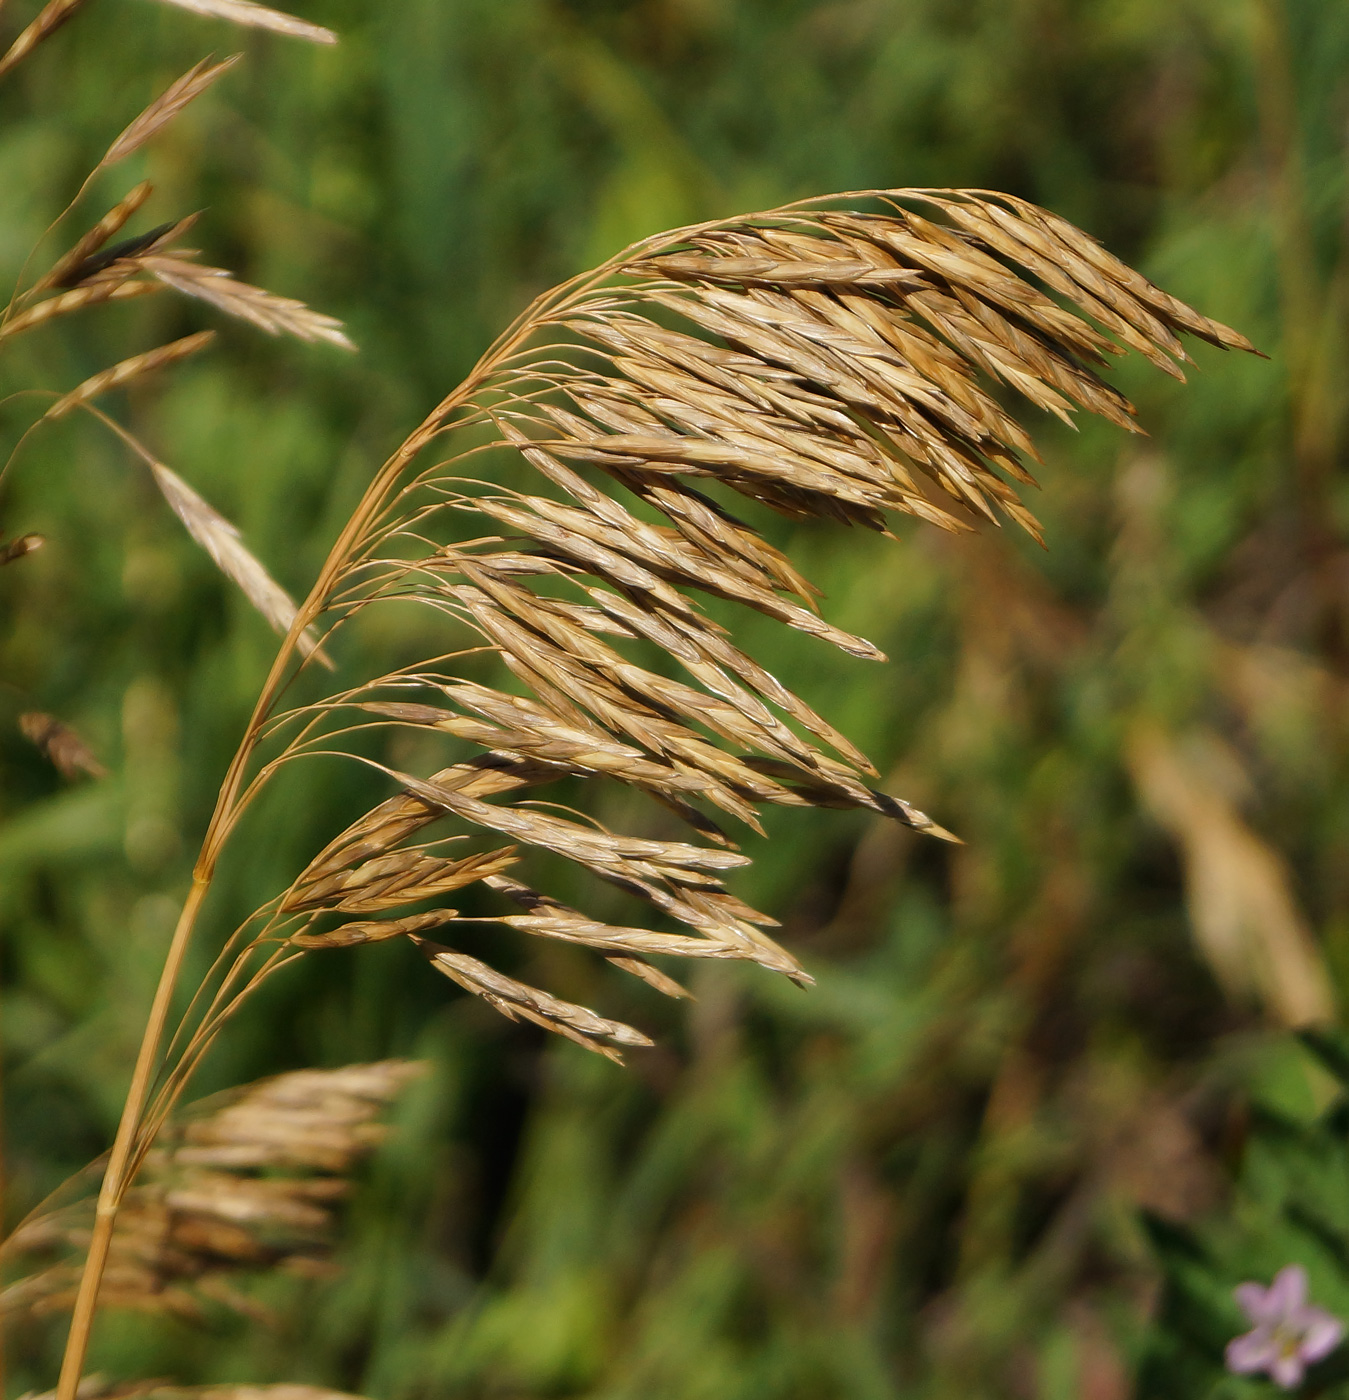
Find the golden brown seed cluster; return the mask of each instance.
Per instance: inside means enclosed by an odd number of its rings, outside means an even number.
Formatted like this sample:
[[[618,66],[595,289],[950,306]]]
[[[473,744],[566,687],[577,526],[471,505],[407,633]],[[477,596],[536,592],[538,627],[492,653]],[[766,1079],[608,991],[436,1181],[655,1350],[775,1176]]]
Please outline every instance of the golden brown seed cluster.
[[[498,974],[478,959],[422,936],[462,921],[450,908],[412,909],[475,880],[524,911],[487,916],[489,922],[590,947],[671,995],[683,989],[646,960],[659,955],[749,959],[807,981],[796,961],[763,930],[773,923],[724,888],[724,873],[746,862],[712,814],[731,816],[758,832],[764,805],[861,808],[951,840],[928,816],[873,786],[876,770],[846,738],[732,640],[721,604],[736,603],[864,659],[881,653],[820,616],[817,592],[753,519],[757,509],[885,531],[894,512],[958,531],[1006,516],[1039,538],[1037,523],[1015,493],[1038,454],[1010,406],[1015,394],[1067,421],[1082,408],[1132,431],[1134,409],[1097,371],[1129,347],[1178,377],[1182,331],[1224,347],[1252,348],[1241,336],[1178,303],[1064,220],[1017,199],[971,191],[895,191],[843,198],[844,207],[794,207],[662,235],[539,300],[383,472],[331,564],[317,603],[336,624],[375,605],[423,605],[447,620],[443,652],[297,714],[306,726],[287,754],[329,743],[334,730],[396,725],[468,750],[426,777],[387,769],[402,787],[323,850],[280,902],[293,943],[312,948],[409,935],[441,972],[510,1015],[533,1020],[605,1054],[646,1040],[637,1032]],[[703,838],[697,843],[611,832],[532,798],[535,788],[574,778],[615,781],[648,795]],[[647,906],[634,925],[592,920],[503,872],[533,851],[567,859]],[[444,823],[510,842],[484,852],[482,868],[409,841]],[[495,654],[510,680],[466,679],[445,663],[457,649]],[[685,927],[678,935],[637,926],[657,915]],[[330,925],[329,915],[397,913]]]
[[[386,1129],[376,1119],[425,1068],[417,1062],[387,1061],[329,1070],[303,1070],[266,1079],[193,1107],[165,1131],[121,1208],[102,1291],[103,1305],[196,1317],[212,1302],[247,1312],[256,1308],[231,1282],[244,1271],[281,1267],[300,1272],[321,1268],[333,1233],[335,1205],[349,1192],[352,1169],[381,1141]],[[0,1314],[44,1314],[69,1308],[91,1227],[88,1201],[31,1216],[5,1243],[4,1260],[24,1275],[0,1294]]]

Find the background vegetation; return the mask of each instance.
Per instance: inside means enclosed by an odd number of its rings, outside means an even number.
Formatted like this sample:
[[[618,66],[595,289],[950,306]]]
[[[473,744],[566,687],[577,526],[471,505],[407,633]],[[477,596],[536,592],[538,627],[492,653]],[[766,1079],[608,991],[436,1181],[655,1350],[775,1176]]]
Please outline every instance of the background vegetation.
[[[1349,1185],[1332,1028],[1312,1054],[1288,1027],[1332,1021],[1349,995],[1349,497],[1345,476],[1349,10],[1318,0],[311,0],[302,13],[344,36],[322,52],[134,0],[93,0],[0,90],[0,265],[7,283],[116,131],[207,49],[245,48],[246,60],[94,197],[106,207],[142,174],[156,183],[147,223],[208,209],[195,235],[210,262],[343,317],[364,352],[356,360],[223,326],[216,350],[131,393],[123,413],[160,456],[231,517],[285,585],[302,593],[371,469],[536,292],[654,229],[832,190],[904,184],[1003,188],[1062,212],[1200,310],[1250,334],[1267,362],[1207,351],[1183,389],[1127,362],[1118,375],[1151,437],[1049,427],[1041,499],[1049,553],[1011,535],[958,541],[904,525],[900,546],[799,526],[778,533],[827,591],[830,619],[881,644],[888,666],[829,657],[767,625],[753,650],[876,757],[894,790],[963,836],[955,850],[845,814],[777,813],[740,892],[776,915],[819,985],[807,995],[753,968],[698,967],[693,1006],[671,1005],[574,950],[494,946],[493,958],[658,1036],[624,1071],[494,1016],[390,945],[312,956],[255,1000],[206,1068],[202,1092],[283,1068],[410,1054],[433,1061],[351,1209],[339,1280],[260,1279],[269,1323],[109,1316],[93,1358],[110,1375],[325,1382],[372,1396],[705,1400],[1258,1395],[1267,1383],[1222,1377],[1221,1345],[1243,1327],[1230,1287],[1302,1261],[1317,1301],[1349,1317]],[[134,459],[78,415],[27,442],[4,483],[3,534],[41,530],[48,547],[0,574],[0,959],[9,1223],[108,1142],[155,972],[213,795],[275,641],[182,533]],[[183,303],[156,298],[34,333],[0,356],[0,391],[74,384],[110,361],[209,322]],[[270,894],[366,791],[358,774],[316,768],[235,851],[224,902],[242,912]],[[15,726],[30,708],[74,722],[111,774],[66,785]],[[50,1384],[59,1327],[11,1336],[13,1391]],[[2,405],[6,453],[39,410],[21,396]],[[0,18],[9,38],[33,7],[15,0]]]

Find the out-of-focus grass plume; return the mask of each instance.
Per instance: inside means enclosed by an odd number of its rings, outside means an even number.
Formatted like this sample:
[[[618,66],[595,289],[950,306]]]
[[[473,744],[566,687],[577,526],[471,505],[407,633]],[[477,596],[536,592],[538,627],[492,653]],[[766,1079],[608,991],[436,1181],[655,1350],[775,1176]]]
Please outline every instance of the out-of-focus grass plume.
[[[204,1070],[206,1090],[289,1067],[412,1055],[432,1061],[351,1203],[337,1281],[279,1277],[263,1290],[273,1326],[111,1315],[95,1339],[94,1368],[191,1384],[293,1377],[378,1397],[937,1398],[1225,1394],[1221,1345],[1243,1325],[1229,1288],[1303,1261],[1322,1305],[1349,1312],[1340,1220],[1348,1193],[1333,1073],[1293,1032],[1334,1020],[1349,993],[1349,682],[1345,146],[1349,13],[1316,0],[725,0],[315,1],[297,9],[342,41],[316,48],[137,0],[90,0],[0,85],[0,266],[11,281],[47,225],[127,124],[214,47],[245,58],[93,188],[67,243],[144,179],[155,187],[119,239],[199,211],[200,262],[339,316],[363,355],[265,338],[170,293],[104,303],[0,341],[0,391],[78,385],[134,352],[216,327],[218,344],[104,404],[245,538],[281,588],[302,594],[373,467],[534,294],[648,232],[833,189],[929,185],[1004,189],[1067,216],[1191,305],[1249,335],[1268,362],[1199,349],[1185,388],[1125,364],[1119,378],[1150,438],[1045,421],[1038,515],[1048,544],[906,532],[899,544],[777,521],[771,534],[827,592],[829,619],[886,651],[886,667],[833,658],[765,621],[746,646],[880,762],[884,780],[965,840],[947,848],[858,814],[774,813],[739,895],[783,919],[779,937],[818,981],[808,995],[749,970],[703,965],[678,1004],[572,950],[484,930],[466,953],[653,1035],[624,1072],[493,1016],[392,942],[307,956],[244,1008]],[[274,636],[163,507],[154,479],[81,412],[29,437],[4,480],[0,559],[0,932],[10,1225],[106,1143],[192,847],[274,647]],[[231,928],[382,788],[316,760],[309,777],[260,809],[222,876],[219,929]],[[60,716],[109,772],[69,783],[19,730],[21,714]],[[423,641],[413,621],[349,636],[343,659],[378,674]],[[47,1384],[54,1336],[39,1325],[11,1330],[15,1387]],[[49,401],[4,403],[6,454]],[[11,0],[0,15],[6,45],[38,10]],[[391,758],[415,770],[416,734]]]
[[[169,1313],[200,1322],[212,1303],[267,1323],[268,1313],[234,1285],[237,1276],[276,1270],[322,1277],[335,1230],[335,1205],[349,1193],[352,1169],[384,1138],[385,1125],[373,1121],[426,1066],[393,1060],[327,1070],[297,1070],[247,1085],[191,1107],[162,1130],[118,1216],[100,1298],[102,1308]],[[61,1198],[80,1185],[78,1178],[47,1208],[32,1213],[8,1236],[0,1253],[12,1280],[0,1295],[0,1315],[22,1321],[69,1311],[88,1244],[94,1200],[66,1201]]]

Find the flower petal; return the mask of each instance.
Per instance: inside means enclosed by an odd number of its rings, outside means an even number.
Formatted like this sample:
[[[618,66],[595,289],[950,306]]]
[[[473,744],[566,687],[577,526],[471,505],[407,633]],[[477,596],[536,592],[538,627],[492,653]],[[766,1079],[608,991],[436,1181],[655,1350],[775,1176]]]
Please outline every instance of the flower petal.
[[[1279,1355],[1268,1367],[1269,1373],[1275,1382],[1284,1389],[1289,1390],[1296,1388],[1302,1381],[1304,1370],[1303,1358],[1297,1353]]]
[[[1258,1324],[1271,1321],[1278,1316],[1278,1309],[1270,1303],[1272,1291],[1253,1281],[1246,1281],[1237,1286],[1234,1291],[1234,1297],[1249,1320]]]
[[[1235,1338],[1228,1343],[1225,1352],[1225,1366],[1230,1371],[1241,1375],[1269,1369],[1279,1358],[1279,1348],[1269,1327],[1262,1324],[1251,1331]]]
[[[1307,1271],[1299,1264],[1290,1264],[1278,1272],[1270,1286],[1266,1300],[1269,1305],[1277,1308],[1279,1314],[1286,1316],[1305,1305],[1307,1296]]]
[[[1344,1336],[1345,1326],[1340,1320],[1323,1309],[1313,1307],[1303,1310],[1307,1320],[1301,1325],[1305,1335],[1299,1350],[1303,1360],[1309,1363],[1318,1361],[1334,1350]]]

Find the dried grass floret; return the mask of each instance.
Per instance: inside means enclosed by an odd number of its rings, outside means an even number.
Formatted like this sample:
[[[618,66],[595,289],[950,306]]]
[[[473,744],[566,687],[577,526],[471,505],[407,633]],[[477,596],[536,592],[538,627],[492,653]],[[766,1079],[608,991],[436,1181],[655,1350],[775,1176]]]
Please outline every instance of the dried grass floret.
[[[263,565],[244,544],[238,528],[212,507],[178,475],[162,463],[151,459],[149,466],[161,494],[193,538],[207,553],[226,576],[231,579],[275,630],[284,636],[289,629],[297,611],[295,601],[271,576]],[[308,656],[318,649],[317,633],[307,628],[298,641],[302,656]],[[321,652],[318,659],[327,661]]]
[[[49,287],[71,287],[83,279],[80,275],[73,275],[76,269],[106,244],[147,201],[153,192],[153,187],[149,181],[142,181],[125,196],[68,250],[34,286],[29,294],[44,290]]]
[[[73,779],[82,775],[97,779],[107,776],[107,770],[89,746],[73,728],[48,713],[33,711],[21,715],[18,722],[21,733],[44,754],[63,777]],[[25,536],[14,544],[21,544],[24,540],[41,539],[36,536]]]
[[[12,563],[40,549],[46,542],[43,535],[30,531],[7,542],[0,540],[0,566]]]
[[[0,340],[14,336],[51,320],[100,303],[132,299],[162,290],[156,283],[127,280],[109,280],[98,283],[76,287],[59,295],[44,299],[16,314],[0,325]]]
[[[140,1182],[123,1205],[110,1255],[103,1305],[199,1318],[210,1302],[249,1312],[255,1305],[234,1289],[231,1280],[251,1270],[281,1268],[301,1273],[325,1266],[338,1204],[348,1194],[350,1174],[387,1134],[379,1117],[426,1068],[422,1063],[394,1060],[327,1070],[302,1070],[265,1079],[192,1106],[147,1157]],[[0,1293],[0,1314],[39,1315],[68,1309],[91,1224],[88,1201],[30,1217],[4,1244],[3,1258],[21,1276]]]
[[[20,34],[0,59],[0,77],[4,76],[27,56],[36,47],[65,23],[84,4],[86,0],[50,0],[37,16]]]
[[[342,330],[342,323],[335,318],[312,310],[301,301],[283,297],[234,279],[227,270],[201,265],[183,258],[156,254],[140,259],[140,265],[164,283],[184,295],[205,301],[228,315],[248,322],[272,335],[287,333],[309,342],[323,340],[350,351],[357,349]]]
[[[104,393],[186,358],[202,349],[215,338],[215,331],[202,331],[138,355],[128,358],[87,379],[56,401],[44,416],[50,419],[59,419],[75,408],[85,404]]]
[[[499,973],[480,960],[420,938],[413,938],[414,942],[436,969],[510,1018],[528,1020],[619,1063],[623,1058],[614,1045],[633,1047],[652,1045],[651,1039],[629,1026],[597,1015],[591,1011]]]
[[[251,0],[161,0],[204,17],[220,19],[245,26],[259,28],[321,44],[335,44],[338,36],[326,28],[299,19],[287,13],[266,7]]]
[[[130,123],[110,146],[99,163],[100,167],[108,167],[128,157],[151,139],[240,59],[242,54],[235,54],[214,65],[209,58],[201,60],[172,84]]]

